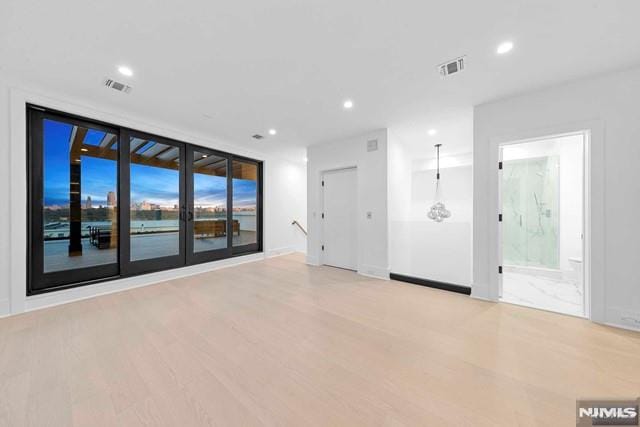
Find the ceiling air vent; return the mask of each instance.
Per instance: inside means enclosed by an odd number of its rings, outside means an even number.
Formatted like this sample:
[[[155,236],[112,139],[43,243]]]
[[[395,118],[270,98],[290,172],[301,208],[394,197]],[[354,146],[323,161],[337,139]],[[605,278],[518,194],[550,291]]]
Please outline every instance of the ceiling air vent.
[[[264,136],[259,134],[255,134],[251,137],[257,140],[260,140],[264,138]]]
[[[465,69],[465,63],[467,57],[463,56],[450,61],[449,61],[438,66],[439,74],[444,77],[461,72]]]
[[[110,79],[106,79],[104,85],[109,88],[122,92],[126,93],[130,93],[132,89],[132,87],[123,83],[115,81],[116,80]]]

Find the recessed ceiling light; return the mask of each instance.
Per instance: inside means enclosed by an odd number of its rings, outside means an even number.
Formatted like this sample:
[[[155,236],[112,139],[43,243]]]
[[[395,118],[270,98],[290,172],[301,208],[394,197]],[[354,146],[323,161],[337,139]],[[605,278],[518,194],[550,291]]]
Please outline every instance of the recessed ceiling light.
[[[432,129],[428,130],[428,136],[433,136],[437,134],[437,130],[436,129]]]
[[[278,132],[274,129],[271,129],[267,132],[271,135],[276,135],[277,133]]]
[[[343,104],[343,107],[346,109],[351,109],[353,106],[354,105],[352,100],[345,100]]]
[[[87,152],[90,151],[86,148],[81,148],[81,151],[83,152]]]
[[[203,154],[202,157],[202,158],[206,158],[209,156],[207,154]]]
[[[130,77],[134,74],[133,73],[132,69],[126,66],[119,66],[118,69],[119,72],[123,75]]]
[[[507,53],[513,49],[514,45],[511,41],[505,41],[498,46],[496,52],[501,55]]]

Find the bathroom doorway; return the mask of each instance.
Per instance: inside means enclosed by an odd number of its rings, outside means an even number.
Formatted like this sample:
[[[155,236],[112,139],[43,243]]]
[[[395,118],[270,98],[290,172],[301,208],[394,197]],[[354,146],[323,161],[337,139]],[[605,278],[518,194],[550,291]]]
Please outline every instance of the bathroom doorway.
[[[501,269],[499,293],[499,301],[588,318],[587,307],[588,290],[585,284],[585,153],[586,133],[569,135],[554,136],[505,144],[500,147],[499,201],[500,205],[499,221]]]

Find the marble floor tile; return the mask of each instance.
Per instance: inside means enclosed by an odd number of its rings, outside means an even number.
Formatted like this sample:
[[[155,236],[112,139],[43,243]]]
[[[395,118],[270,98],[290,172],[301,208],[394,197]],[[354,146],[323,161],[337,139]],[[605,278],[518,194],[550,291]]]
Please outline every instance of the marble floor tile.
[[[584,316],[583,299],[583,292],[580,285],[566,280],[559,280],[547,277],[531,274],[525,274],[517,272],[505,272],[503,275],[503,290],[501,301],[516,304],[577,316]]]

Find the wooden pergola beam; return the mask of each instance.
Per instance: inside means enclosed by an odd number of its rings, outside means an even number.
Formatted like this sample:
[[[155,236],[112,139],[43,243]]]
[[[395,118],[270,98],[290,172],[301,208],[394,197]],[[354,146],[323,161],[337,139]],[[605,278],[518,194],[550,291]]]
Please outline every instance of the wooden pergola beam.
[[[149,158],[141,154],[134,153],[130,153],[130,160],[132,164],[138,164],[174,170],[178,170],[180,166],[174,159],[161,159],[157,157],[168,150],[164,150]],[[98,146],[86,145],[82,145],[81,155],[85,156],[116,161],[118,160],[118,151],[111,148],[102,148]],[[226,163],[219,166],[206,165],[198,167],[194,167],[194,172],[207,175],[226,176]],[[220,159],[222,163],[226,159]]]

